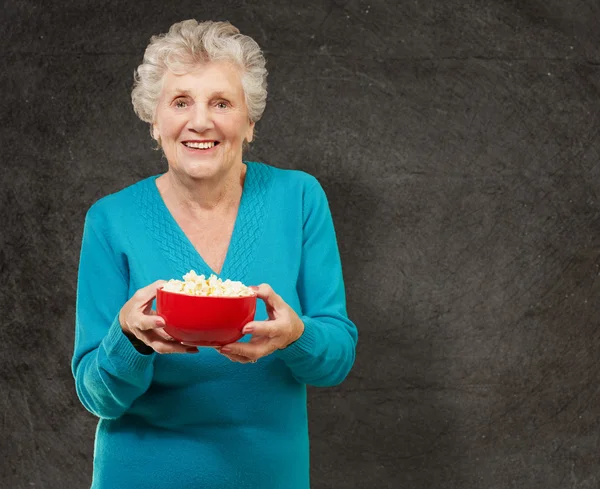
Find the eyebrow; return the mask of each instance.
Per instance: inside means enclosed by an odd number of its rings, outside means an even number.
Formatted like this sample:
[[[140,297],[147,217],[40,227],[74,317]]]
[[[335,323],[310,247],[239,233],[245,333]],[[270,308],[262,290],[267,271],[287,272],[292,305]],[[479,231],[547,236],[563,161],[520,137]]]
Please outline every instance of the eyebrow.
[[[177,89],[172,92],[170,92],[174,95],[190,95],[190,91],[189,90],[185,90]]]
[[[176,89],[176,90],[172,92],[172,96],[182,96],[180,95],[190,96],[191,92],[188,90]],[[219,97],[224,98],[226,98],[230,96],[227,92],[221,91],[216,91],[211,94],[211,98]]]

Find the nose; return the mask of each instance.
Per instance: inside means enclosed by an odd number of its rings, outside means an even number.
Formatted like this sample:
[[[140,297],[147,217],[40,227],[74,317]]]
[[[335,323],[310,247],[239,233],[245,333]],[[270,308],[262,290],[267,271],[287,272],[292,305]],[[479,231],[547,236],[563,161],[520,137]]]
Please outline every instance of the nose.
[[[214,127],[212,119],[210,112],[208,108],[199,103],[194,104],[190,115],[190,119],[189,124],[190,128],[196,132],[201,133]]]

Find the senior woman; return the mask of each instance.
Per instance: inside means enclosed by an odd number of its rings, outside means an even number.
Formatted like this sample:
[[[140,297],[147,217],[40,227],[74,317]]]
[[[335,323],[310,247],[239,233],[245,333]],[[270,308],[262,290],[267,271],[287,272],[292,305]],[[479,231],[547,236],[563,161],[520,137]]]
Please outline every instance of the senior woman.
[[[99,420],[96,436],[92,487],[96,489],[184,489],[198,488],[307,489],[309,485],[309,448],[307,419],[306,386],[333,386],[344,380],[353,364],[357,337],[356,327],[347,316],[341,266],[333,224],[326,197],[317,180],[304,172],[278,169],[266,164],[242,161],[242,152],[264,110],[266,98],[266,62],[257,44],[228,23],[186,21],[173,25],[167,34],[153,37],[138,68],[132,98],[135,111],[149,126],[168,163],[168,170],[99,200],[88,210],[84,228],[78,280],[76,330],[72,367],[79,399]],[[164,321],[152,310],[157,291],[169,278],[179,278],[190,270],[258,285],[256,319],[245,326],[243,340],[218,349],[192,347],[178,343],[163,330]]]

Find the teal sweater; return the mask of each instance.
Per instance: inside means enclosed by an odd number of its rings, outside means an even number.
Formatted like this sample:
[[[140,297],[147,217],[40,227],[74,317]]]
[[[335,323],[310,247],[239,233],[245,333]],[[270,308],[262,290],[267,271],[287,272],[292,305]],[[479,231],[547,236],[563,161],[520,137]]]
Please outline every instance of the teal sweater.
[[[85,407],[100,419],[97,426],[92,489],[309,489],[309,449],[306,396],[306,385],[333,386],[343,381],[354,363],[357,329],[347,316],[342,271],[332,219],[325,194],[316,179],[303,172],[277,169],[264,164],[248,162],[242,197],[226,259],[219,276],[253,285],[268,283],[299,315],[306,326],[303,335],[294,343],[252,364],[234,363],[210,348],[201,348],[198,354],[141,355],[124,335],[117,320],[120,309],[136,290],[160,279],[180,278],[191,269],[208,276],[213,273],[177,224],[163,202],[153,176],[97,201],[86,214],[78,281],[75,344],[72,365],[77,394]],[[257,301],[256,320],[268,319],[263,301]]]

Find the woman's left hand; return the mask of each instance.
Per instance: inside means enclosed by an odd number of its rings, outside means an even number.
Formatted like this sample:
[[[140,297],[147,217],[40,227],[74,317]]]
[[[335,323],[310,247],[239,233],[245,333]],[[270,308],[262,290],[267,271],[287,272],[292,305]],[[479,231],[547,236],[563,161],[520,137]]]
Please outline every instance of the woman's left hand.
[[[242,330],[243,334],[253,334],[249,342],[236,342],[216,349],[222,354],[233,361],[243,363],[253,363],[279,349],[283,349],[300,337],[304,331],[304,323],[292,308],[267,284],[262,284],[257,287],[252,287],[258,297],[264,301],[269,320],[263,321],[253,321],[246,324]]]

